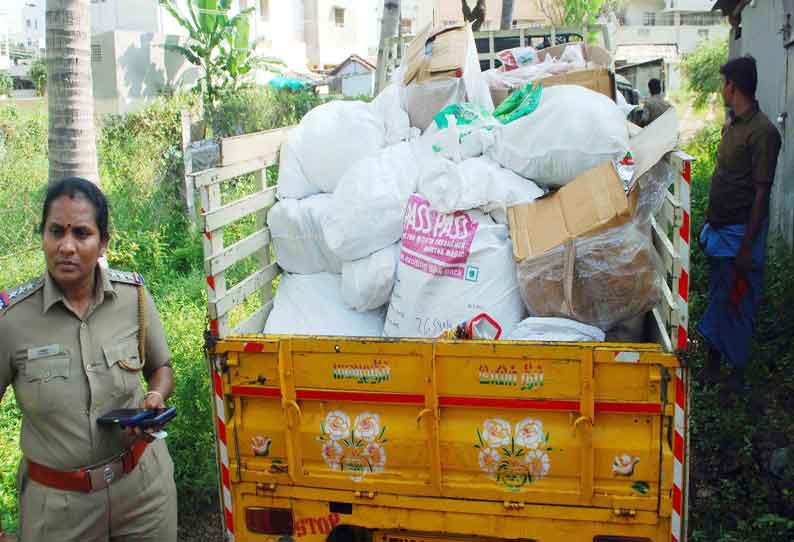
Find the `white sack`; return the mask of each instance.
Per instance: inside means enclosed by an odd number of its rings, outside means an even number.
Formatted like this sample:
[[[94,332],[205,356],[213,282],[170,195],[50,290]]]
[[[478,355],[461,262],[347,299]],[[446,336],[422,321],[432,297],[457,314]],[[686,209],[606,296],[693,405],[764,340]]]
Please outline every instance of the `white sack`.
[[[384,124],[370,104],[356,101],[333,101],[314,108],[305,115],[296,131],[294,148],[306,177],[311,184],[328,193],[332,193],[345,172],[360,159],[372,155],[387,144]]]
[[[269,316],[264,329],[265,334],[328,335],[374,337],[382,336],[384,310],[358,312],[344,305],[341,294],[341,276],[333,274],[325,273],[306,275],[284,273],[282,277],[275,295],[273,309]]]
[[[312,184],[308,181],[299,161],[294,149],[295,141],[299,128],[295,128],[289,132],[288,138],[282,145],[280,151],[278,176],[277,185],[277,195],[279,199],[285,199],[290,198],[301,199],[311,195],[321,193],[320,189]]]
[[[277,262],[287,272],[304,274],[326,272],[341,273],[342,263],[326,245],[322,231],[322,224],[329,212],[332,198],[330,194],[318,194],[301,200],[291,199],[283,199],[274,205],[267,215],[267,221]]]
[[[543,195],[544,191],[531,181],[523,178],[486,157],[479,157],[466,160],[457,164],[447,160],[442,161],[442,169],[428,176],[423,173],[418,188],[421,195],[427,198],[433,208],[443,213],[480,208],[485,212],[492,212],[523,203],[528,203]]]
[[[495,131],[495,143],[488,151],[488,155],[505,167],[541,185],[553,187],[563,186],[581,174],[606,161],[622,159],[629,149],[629,139],[625,116],[618,106],[605,96],[580,86],[562,85],[543,89],[540,104],[534,112]]]
[[[342,298],[347,305],[358,311],[364,311],[376,309],[387,304],[392,293],[395,280],[400,250],[399,244],[393,244],[366,257],[352,262],[344,262],[342,269]]]
[[[428,201],[418,195],[413,195],[406,211],[397,278],[387,314],[384,335],[391,337],[437,337],[445,330],[482,313],[486,313],[498,322],[504,333],[510,332],[525,314],[518,287],[511,243],[506,226],[497,224],[481,211],[457,212],[453,214],[443,214],[431,208]]]
[[[606,339],[604,332],[598,328],[581,323],[570,319],[549,317],[530,317],[520,322],[507,336],[502,337],[506,340],[549,341],[576,342],[602,342]]]
[[[384,124],[386,145],[392,145],[410,139],[412,134],[408,113],[402,108],[400,93],[400,88],[398,84],[392,83],[382,90],[378,95],[371,103],[371,105],[376,114]]]
[[[409,197],[416,190],[419,174],[419,167],[411,143],[401,143],[382,150],[374,156],[358,161],[345,175],[334,193],[329,214],[323,225],[323,231],[327,245],[336,256],[344,261],[353,261],[367,256],[398,241],[401,237],[403,216]]]

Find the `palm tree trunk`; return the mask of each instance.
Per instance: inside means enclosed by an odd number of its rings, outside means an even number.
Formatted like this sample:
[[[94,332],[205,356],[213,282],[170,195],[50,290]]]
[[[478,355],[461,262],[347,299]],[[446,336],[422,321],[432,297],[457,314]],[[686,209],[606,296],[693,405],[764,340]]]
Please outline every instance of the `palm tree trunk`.
[[[389,52],[386,44],[388,39],[397,36],[401,15],[401,5],[400,0],[384,0],[379,43],[378,62],[378,68],[375,92],[376,95],[387,85],[387,76],[385,68]]]
[[[502,6],[500,28],[502,30],[510,30],[512,27],[513,16],[514,10],[514,0],[502,0]]]
[[[98,184],[98,176],[91,64],[90,31],[90,0],[47,0],[46,11],[46,46],[49,104],[49,181],[53,182],[65,177],[79,176]]]

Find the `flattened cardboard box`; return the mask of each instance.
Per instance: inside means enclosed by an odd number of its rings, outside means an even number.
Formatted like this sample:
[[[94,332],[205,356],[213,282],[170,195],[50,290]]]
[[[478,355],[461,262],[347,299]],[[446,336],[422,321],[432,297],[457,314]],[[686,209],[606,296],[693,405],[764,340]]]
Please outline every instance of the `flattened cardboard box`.
[[[611,56],[607,50],[601,47],[583,44],[583,51],[586,61],[594,67],[561,74],[543,77],[536,80],[546,87],[561,85],[576,85],[584,87],[607,96],[614,101],[616,97],[614,74],[611,70]],[[496,107],[504,101],[514,89],[509,89],[501,87],[491,87],[491,95]],[[559,58],[567,45],[559,45],[538,51],[538,58],[542,62],[549,53],[555,58]]]
[[[514,257],[519,260],[539,255],[574,238],[590,235],[625,224],[630,220],[637,206],[639,194],[637,183],[641,176],[677,147],[679,128],[676,113],[672,108],[650,125],[636,133],[629,141],[636,165],[628,197],[612,162],[607,162],[583,174],[554,193],[530,203],[508,209],[510,232],[513,242]]]
[[[515,259],[519,261],[542,254],[573,239],[627,223],[631,217],[631,207],[622,182],[612,162],[607,162],[581,175],[554,193],[530,203],[508,208],[508,215]]]
[[[428,27],[419,34],[414,39],[407,47],[404,64],[406,67],[403,82],[406,86],[416,79],[419,83],[438,77],[460,77],[465,63],[469,43],[468,36],[469,28],[465,23],[433,29]]]

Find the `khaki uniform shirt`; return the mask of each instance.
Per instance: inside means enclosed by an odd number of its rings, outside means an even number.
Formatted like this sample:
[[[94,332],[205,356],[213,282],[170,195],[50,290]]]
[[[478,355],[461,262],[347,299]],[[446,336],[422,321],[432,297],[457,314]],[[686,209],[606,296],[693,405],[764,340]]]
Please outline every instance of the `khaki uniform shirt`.
[[[81,319],[67,307],[62,293],[49,274],[7,293],[0,293],[0,400],[8,385],[13,385],[17,401],[22,412],[21,449],[26,458],[54,469],[71,470],[102,462],[118,453],[132,442],[121,429],[98,426],[96,419],[114,409],[139,407],[142,401],[141,374],[149,375],[170,361],[170,356],[159,317],[150,295],[146,292],[146,326],[145,367],[139,358],[138,347],[139,318],[137,274],[100,270],[94,303]],[[121,362],[134,370],[124,368]]]
[[[714,173],[711,181],[707,217],[709,223],[715,227],[738,224],[745,224],[749,222],[757,185],[771,185],[774,180],[778,156],[781,146],[781,137],[777,129],[756,104],[746,115],[733,117],[723,129]]]
[[[640,125],[645,126],[649,125],[662,115],[665,112],[673,106],[660,96],[652,96],[646,100],[644,104],[644,114]]]

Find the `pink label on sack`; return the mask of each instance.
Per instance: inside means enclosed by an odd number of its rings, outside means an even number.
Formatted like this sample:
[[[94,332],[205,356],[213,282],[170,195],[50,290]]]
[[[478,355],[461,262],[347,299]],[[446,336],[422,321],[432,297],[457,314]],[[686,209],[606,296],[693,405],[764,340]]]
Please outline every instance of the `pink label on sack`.
[[[404,218],[401,259],[402,263],[433,275],[463,279],[472,244],[479,224],[473,221],[467,213],[459,211],[451,214],[445,214],[434,210],[426,199],[414,194],[410,198]]]

